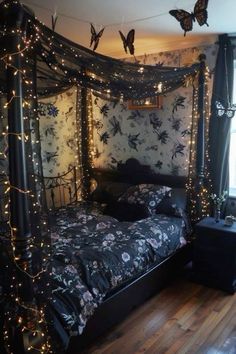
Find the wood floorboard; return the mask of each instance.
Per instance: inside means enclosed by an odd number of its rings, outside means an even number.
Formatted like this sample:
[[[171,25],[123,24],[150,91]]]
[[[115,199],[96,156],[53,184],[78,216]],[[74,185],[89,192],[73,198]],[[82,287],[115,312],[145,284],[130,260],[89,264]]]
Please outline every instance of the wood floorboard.
[[[131,313],[124,321],[114,328],[89,348],[82,353],[85,354],[175,354],[236,354],[236,294],[232,295],[228,295],[222,291],[205,287],[191,282],[183,276],[177,279],[168,287]]]

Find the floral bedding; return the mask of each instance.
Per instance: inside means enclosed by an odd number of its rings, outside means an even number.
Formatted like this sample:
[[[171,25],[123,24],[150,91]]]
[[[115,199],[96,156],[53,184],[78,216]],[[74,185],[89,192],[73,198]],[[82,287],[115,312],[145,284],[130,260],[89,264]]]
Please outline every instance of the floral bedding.
[[[108,293],[128,280],[144,272],[154,263],[161,261],[186,243],[185,236],[185,224],[182,218],[160,215],[154,215],[142,220],[134,222],[119,222],[114,218],[104,215],[97,205],[81,203],[56,212],[51,217],[51,233],[53,249],[53,262],[52,266],[53,286],[52,311],[54,315],[54,323],[58,330],[60,336],[66,347],[70,335],[81,334],[88,320]]]

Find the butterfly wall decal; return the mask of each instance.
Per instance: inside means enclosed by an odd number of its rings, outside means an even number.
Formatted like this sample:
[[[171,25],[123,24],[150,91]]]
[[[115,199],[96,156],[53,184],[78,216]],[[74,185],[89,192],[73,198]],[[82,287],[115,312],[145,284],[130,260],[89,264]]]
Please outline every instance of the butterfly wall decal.
[[[94,52],[97,48],[99,43],[99,41],[104,31],[105,27],[103,28],[98,32],[97,33],[93,25],[94,24],[89,24],[91,25],[91,33],[90,48],[93,44],[93,50]]]
[[[128,33],[126,37],[124,35],[120,30],[119,33],[122,40],[125,52],[127,53],[127,48],[132,56],[133,54],[134,56],[135,47],[134,49],[134,44],[135,30],[133,29],[131,29]]]
[[[184,31],[184,37],[188,31],[192,31],[193,26],[193,22],[197,21],[200,26],[203,26],[205,23],[208,27],[209,26],[207,22],[208,17],[207,8],[208,4],[208,0],[198,0],[195,4],[193,12],[190,13],[186,11],[181,9],[173,10],[169,11],[170,15],[171,15],[176,18],[176,20],[180,22],[180,26]]]
[[[228,107],[224,107],[221,102],[217,101],[214,103],[216,104],[217,114],[218,117],[222,117],[225,116],[229,118],[233,118],[235,114],[236,110],[236,105],[234,104],[232,105],[228,104]]]

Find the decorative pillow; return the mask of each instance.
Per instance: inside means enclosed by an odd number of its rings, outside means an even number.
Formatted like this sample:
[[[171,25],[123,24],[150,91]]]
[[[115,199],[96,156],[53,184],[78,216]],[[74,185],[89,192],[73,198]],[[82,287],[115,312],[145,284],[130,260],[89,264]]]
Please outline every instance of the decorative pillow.
[[[158,205],[156,209],[156,213],[159,214],[163,214],[182,217],[182,215],[186,208],[186,193],[185,189],[181,188],[173,188],[169,194],[170,195],[166,195]]]
[[[122,182],[117,182],[105,181],[100,184],[101,189],[107,192],[114,197],[112,198],[116,200],[123,194],[124,194],[131,185],[131,184],[126,183]]]
[[[101,203],[106,203],[112,201],[114,199],[112,195],[105,190],[104,190],[99,187],[97,187],[91,194],[89,198],[89,200],[94,201]]]
[[[155,214],[157,206],[162,200],[170,191],[171,189],[170,187],[151,184],[140,184],[138,185],[132,186],[117,200],[120,201],[124,201],[130,204],[134,204],[145,205],[148,209],[150,214]]]
[[[163,214],[171,216],[175,216],[182,217],[183,213],[184,210],[176,205],[176,202],[175,204],[170,196],[167,196],[160,202],[156,209],[156,213],[159,214]]]
[[[108,203],[108,202],[117,200],[130,186],[130,184],[118,182],[101,182],[93,192],[91,193],[90,198],[92,201],[96,201],[102,203]]]
[[[112,202],[108,203],[104,209],[103,213],[107,215],[111,216],[115,218],[119,221],[135,221],[147,218],[149,216],[149,212],[146,206],[142,205],[134,204],[129,204],[125,202],[121,202],[115,201],[117,202]]]
[[[159,214],[166,214],[164,215],[179,217],[183,219],[185,223],[185,227],[187,234],[190,234],[192,230],[190,219],[186,211],[186,192],[184,189],[180,188],[176,188],[171,191],[171,194],[167,195],[158,205],[156,209],[156,213]]]

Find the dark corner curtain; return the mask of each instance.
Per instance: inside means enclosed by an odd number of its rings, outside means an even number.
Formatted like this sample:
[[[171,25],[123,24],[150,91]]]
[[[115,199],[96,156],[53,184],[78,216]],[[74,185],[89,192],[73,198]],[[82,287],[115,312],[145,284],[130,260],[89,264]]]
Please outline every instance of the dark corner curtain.
[[[230,132],[231,119],[224,114],[221,118],[217,116],[216,105],[216,101],[218,101],[226,108],[230,102],[231,103],[233,87],[233,47],[231,40],[227,34],[219,35],[219,47],[215,70],[211,106],[211,114],[209,126],[209,146],[210,168],[210,173],[212,184],[212,192],[218,195],[229,188],[229,154]]]

